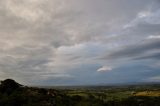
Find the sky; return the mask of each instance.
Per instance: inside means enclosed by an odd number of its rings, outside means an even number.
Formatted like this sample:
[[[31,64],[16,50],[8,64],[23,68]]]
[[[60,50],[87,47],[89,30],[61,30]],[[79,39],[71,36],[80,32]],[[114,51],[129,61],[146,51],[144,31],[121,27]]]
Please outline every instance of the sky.
[[[160,0],[0,0],[0,80],[3,80],[7,78],[11,78],[22,84],[29,85],[80,85],[109,84],[141,82],[160,82]]]

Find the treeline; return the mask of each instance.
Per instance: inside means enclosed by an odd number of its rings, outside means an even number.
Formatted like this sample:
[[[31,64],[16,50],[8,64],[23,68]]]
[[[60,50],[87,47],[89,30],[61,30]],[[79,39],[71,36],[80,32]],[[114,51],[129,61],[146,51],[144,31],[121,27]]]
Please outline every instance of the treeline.
[[[103,94],[101,95],[93,95],[91,92],[90,94],[86,96],[80,95],[68,95],[65,90],[60,90],[48,89],[38,88],[26,87],[19,84],[13,80],[9,79],[6,80],[2,81],[1,80],[0,89],[0,106],[160,106],[160,97],[156,97],[136,96],[131,96],[127,98],[122,99],[118,99],[114,98],[111,100],[106,100],[104,97],[103,99]]]

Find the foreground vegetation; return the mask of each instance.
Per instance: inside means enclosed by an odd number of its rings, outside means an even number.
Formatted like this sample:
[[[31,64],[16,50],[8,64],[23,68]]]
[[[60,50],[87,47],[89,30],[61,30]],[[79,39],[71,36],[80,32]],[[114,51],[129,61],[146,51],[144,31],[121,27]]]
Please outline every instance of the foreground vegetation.
[[[112,86],[108,87],[104,86],[90,87],[68,87],[60,88],[62,87],[54,88],[43,88],[29,87],[23,86],[10,79],[9,79],[2,81],[0,87],[0,106],[160,106],[160,85],[148,85],[122,86],[116,87]]]

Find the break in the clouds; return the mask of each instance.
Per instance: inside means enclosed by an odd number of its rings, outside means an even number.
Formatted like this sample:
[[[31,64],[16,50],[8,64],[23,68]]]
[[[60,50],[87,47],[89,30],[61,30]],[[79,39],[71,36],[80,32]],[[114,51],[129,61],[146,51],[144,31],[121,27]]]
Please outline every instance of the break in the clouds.
[[[74,85],[85,84],[118,83],[159,81],[160,55],[160,1],[158,0],[0,0],[0,79],[12,78],[24,84],[51,85]]]

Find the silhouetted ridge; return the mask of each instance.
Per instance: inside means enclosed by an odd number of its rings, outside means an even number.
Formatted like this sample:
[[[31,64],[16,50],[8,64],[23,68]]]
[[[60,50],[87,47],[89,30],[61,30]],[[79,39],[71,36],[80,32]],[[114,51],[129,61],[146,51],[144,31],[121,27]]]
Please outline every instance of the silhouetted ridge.
[[[13,92],[15,90],[21,86],[22,86],[22,85],[18,83],[11,79],[7,79],[3,81],[1,81],[0,87],[0,91],[1,93],[5,93],[9,94]]]

